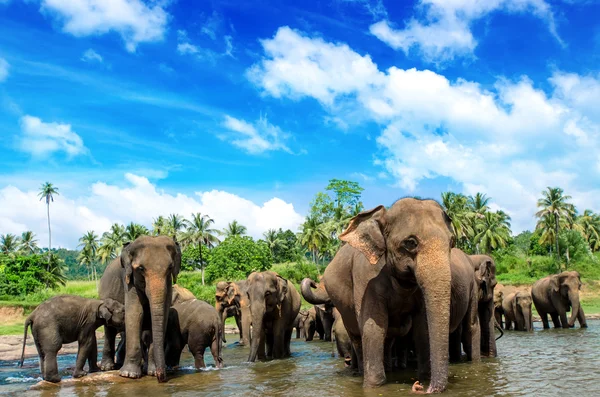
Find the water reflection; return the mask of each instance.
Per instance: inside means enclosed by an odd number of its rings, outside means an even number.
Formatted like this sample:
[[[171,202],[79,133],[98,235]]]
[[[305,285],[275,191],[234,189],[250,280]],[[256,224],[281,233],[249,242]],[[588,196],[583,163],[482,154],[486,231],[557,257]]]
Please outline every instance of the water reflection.
[[[36,359],[27,360],[25,369],[16,369],[16,362],[0,361],[0,394],[52,397],[57,396],[76,396],[81,397],[104,396],[109,397],[125,395],[129,397],[195,396],[199,394],[210,396],[339,396],[376,397],[409,393],[417,373],[414,369],[388,375],[388,384],[378,389],[363,390],[361,377],[344,368],[342,360],[331,357],[333,344],[317,341],[307,343],[302,340],[292,340],[292,358],[265,362],[246,363],[249,348],[230,343],[223,350],[226,369],[199,371],[192,368],[193,359],[189,353],[183,354],[181,370],[170,375],[168,383],[159,385],[154,378],[147,377],[137,380],[95,385],[60,386],[47,390],[26,390],[38,380],[39,372]],[[535,333],[508,332],[498,342],[499,358],[485,360],[480,364],[463,363],[450,366],[449,390],[443,395],[452,396],[518,396],[533,395],[554,396],[576,392],[582,396],[597,395],[600,384],[600,321],[589,321],[590,329],[542,330],[537,322]],[[74,365],[74,354],[59,358],[60,373],[66,378],[70,377],[70,366]],[[214,365],[208,353],[206,359],[208,365]]]

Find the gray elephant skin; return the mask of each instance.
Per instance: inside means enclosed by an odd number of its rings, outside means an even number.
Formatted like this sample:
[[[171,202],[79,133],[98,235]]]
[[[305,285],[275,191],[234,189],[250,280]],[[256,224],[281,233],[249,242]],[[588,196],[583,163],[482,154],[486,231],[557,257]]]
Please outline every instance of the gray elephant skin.
[[[425,379],[431,369],[431,380],[427,392],[441,392],[447,387],[448,374],[451,286],[450,255],[454,240],[448,216],[436,201],[405,198],[396,202],[388,209],[382,206],[361,213],[352,219],[346,231],[339,236],[345,242],[324,272],[322,287],[310,292],[311,280],[303,280],[302,291],[306,300],[314,304],[330,302],[339,310],[353,346],[352,364],[364,372],[363,387],[375,387],[385,383],[384,352],[394,338],[406,335],[412,327],[418,338],[416,342],[419,362],[419,379]]]
[[[223,361],[221,353],[222,345],[221,337],[222,333],[222,322],[216,309],[206,302],[196,299],[191,292],[182,287],[174,286],[172,306],[169,311],[169,316],[167,328],[165,349],[166,365],[172,368],[179,366],[181,354],[186,344],[195,360],[194,366],[198,369],[205,368],[204,354],[207,347],[209,347],[217,368],[223,368]]]
[[[24,325],[23,349],[19,366],[23,366],[25,347],[28,327],[31,326],[31,332],[39,355],[40,369],[43,379],[50,382],[60,382],[61,378],[58,372],[57,361],[57,354],[63,344],[78,342],[78,351],[73,377],[78,378],[85,375],[84,366],[87,360],[89,367],[89,372],[96,372],[100,370],[97,364],[97,344],[95,330],[104,324],[120,330],[124,325],[124,306],[120,303],[111,299],[102,300],[85,298],[71,295],[61,295],[49,299],[38,306],[27,318]]]
[[[584,312],[580,304],[579,295],[579,291],[582,285],[579,273],[575,271],[566,271],[559,274],[548,276],[537,281],[532,287],[532,298],[537,311],[542,319],[544,329],[549,329],[548,314],[552,319],[555,328],[566,328],[573,327],[577,319],[582,328],[586,328],[587,324]],[[570,309],[571,315],[567,321],[567,313]]]
[[[104,325],[104,341],[100,368],[104,371],[122,368],[125,356],[125,328],[118,329],[109,325]],[[121,258],[117,256],[106,268],[100,280],[98,290],[100,299],[112,299],[117,301],[124,305],[125,303],[125,289],[124,284],[125,270],[121,264]],[[121,334],[121,341],[118,348],[115,351],[115,343],[117,334]]]
[[[476,281],[478,285],[478,292],[479,296],[478,305],[478,315],[481,335],[480,342],[480,352],[481,356],[492,357],[497,357],[497,350],[495,334],[495,311],[494,298],[495,288],[497,284],[496,275],[496,268],[494,260],[490,257],[486,255],[468,255],[474,267]]]
[[[290,356],[290,345],[294,322],[300,310],[301,298],[292,283],[272,271],[254,272],[248,276],[248,293],[253,328],[248,362],[253,362],[258,358],[272,357],[276,359]]]
[[[296,330],[296,339],[302,338],[305,337],[304,326],[304,322],[308,316],[308,310],[300,310],[294,322],[294,327]]]
[[[525,290],[521,290],[509,294],[505,296],[502,303],[503,311],[505,318],[505,329],[510,331],[513,323],[515,331],[524,331],[531,332],[533,331],[532,308],[532,297],[529,291]]]
[[[226,338],[224,332],[225,328],[224,324],[228,317],[234,317],[240,333],[240,337],[239,346],[246,346],[250,344],[251,324],[251,318],[247,293],[247,284],[246,280],[235,282],[220,282],[216,284],[215,303],[215,307],[222,321],[223,336],[222,339],[226,344]]]
[[[337,351],[339,357],[344,359],[344,363],[345,367],[350,367],[352,360],[352,344],[349,336],[347,332],[340,314],[337,309],[333,308],[332,315],[333,313],[334,321],[332,328],[332,338],[336,346]]]

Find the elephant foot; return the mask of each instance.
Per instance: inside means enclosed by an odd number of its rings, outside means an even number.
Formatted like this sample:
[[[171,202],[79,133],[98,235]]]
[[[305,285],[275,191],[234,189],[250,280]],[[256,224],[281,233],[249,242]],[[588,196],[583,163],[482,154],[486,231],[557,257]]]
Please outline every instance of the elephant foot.
[[[142,375],[142,371],[140,365],[136,365],[131,363],[128,363],[123,366],[118,374],[122,377],[131,378],[136,379],[141,377]]]
[[[374,388],[379,387],[386,383],[386,379],[385,375],[381,376],[382,375],[369,375],[364,377],[363,386],[363,387],[368,388]]]
[[[101,371],[100,367],[97,366],[99,365],[94,365],[90,366],[90,367],[88,371],[90,373],[100,372]]]
[[[109,360],[102,360],[100,365],[100,369],[103,371],[110,371],[116,369],[116,367],[115,363]]]
[[[61,379],[60,375],[56,374],[52,374],[54,375],[49,375],[44,377],[44,380],[53,383],[58,383],[62,380]]]
[[[152,362],[152,364],[149,364],[146,371],[147,375],[152,376],[156,376],[157,371],[155,366]]]
[[[588,325],[586,324],[582,324],[581,323],[580,328],[588,328]]]
[[[75,371],[74,369],[73,375],[72,373],[73,378],[79,378],[83,377],[87,375],[87,372],[83,370],[76,369]]]

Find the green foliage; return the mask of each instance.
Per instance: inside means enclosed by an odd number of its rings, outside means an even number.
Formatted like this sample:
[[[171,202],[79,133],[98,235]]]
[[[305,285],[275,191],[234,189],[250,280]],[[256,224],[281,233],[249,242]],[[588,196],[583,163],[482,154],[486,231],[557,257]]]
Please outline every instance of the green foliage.
[[[268,270],[271,266],[272,262],[272,257],[268,246],[263,240],[255,241],[250,237],[246,236],[232,236],[227,238],[220,244],[211,251],[206,268],[206,276],[209,283],[218,279],[234,280],[246,278],[251,272]]]
[[[591,250],[589,244],[582,235],[582,234],[574,230],[564,230],[559,233],[559,247],[561,254],[561,260],[567,263],[567,267],[572,261],[580,261],[591,256]]]
[[[178,277],[177,284],[190,290],[196,297],[196,298],[207,302],[214,306],[215,303],[216,285],[202,285],[201,273],[197,272],[193,272],[185,271],[180,273]]]
[[[59,285],[64,285],[66,281],[62,274],[62,268],[65,264],[54,254],[50,254],[50,262],[47,255],[14,256],[4,255],[0,256],[0,296],[24,296],[38,291],[45,288],[46,285],[51,288],[55,288]],[[47,270],[49,265],[50,271]]]
[[[318,280],[318,274],[314,265],[305,260],[300,260],[296,262],[283,263],[275,264],[270,269],[285,278],[296,284],[300,284],[304,278],[308,277],[314,280]]]
[[[181,269],[184,271],[192,271],[201,269],[201,259],[202,259],[202,263],[208,263],[209,258],[211,254],[210,250],[206,246],[202,245],[201,252],[197,244],[190,244],[183,250],[182,254]],[[199,254],[202,253],[202,258]]]

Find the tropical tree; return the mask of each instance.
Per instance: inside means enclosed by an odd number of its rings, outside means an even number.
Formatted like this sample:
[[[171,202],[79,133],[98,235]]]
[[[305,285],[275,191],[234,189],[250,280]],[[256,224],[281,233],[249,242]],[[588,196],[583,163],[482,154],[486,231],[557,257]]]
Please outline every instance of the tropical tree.
[[[238,236],[243,236],[247,234],[247,227],[241,224],[236,220],[234,220],[220,233],[223,235],[227,238],[227,237]]]
[[[300,239],[301,244],[307,248],[311,252],[314,263],[319,273],[318,264],[318,254],[327,243],[329,238],[323,223],[319,223],[318,219],[313,216],[308,216],[303,224]]]
[[[489,209],[488,204],[490,200],[485,194],[477,192],[475,196],[469,196],[467,201],[468,209],[472,212],[481,215],[485,214]]]
[[[19,239],[16,235],[8,233],[0,236],[0,251],[4,254],[11,254],[16,253],[19,248]]]
[[[279,237],[279,233],[274,229],[270,229],[263,233],[264,242],[265,241],[268,245],[272,255],[274,258],[274,255],[275,249],[283,243],[283,240]]]
[[[482,249],[486,254],[490,254],[492,250],[506,247],[510,239],[510,223],[508,223],[509,218],[508,215],[502,212],[500,213],[486,212],[482,215],[483,217],[476,223],[476,234],[474,238],[478,247]]]
[[[94,231],[88,231],[79,239],[79,243],[78,247],[82,247],[82,251],[80,253],[77,259],[80,264],[91,270],[92,279],[97,280],[97,276],[95,266],[97,260],[99,247],[99,239]],[[89,271],[88,269],[88,279],[89,277]]]
[[[19,250],[26,254],[34,254],[38,249],[37,241],[35,234],[31,231],[26,231],[22,233]]]
[[[65,264],[63,260],[59,256],[54,253],[50,253],[49,255],[48,270],[46,274],[44,274],[45,282],[48,288],[54,289],[59,285],[65,286],[67,281],[63,274]]]
[[[78,253],[77,260],[80,265],[81,266],[86,268],[88,275],[88,280],[92,279],[96,281],[95,274],[93,269],[93,265],[96,259],[96,257],[89,248],[85,247]]]
[[[443,192],[441,196],[442,200],[442,205],[447,214],[450,218],[453,232],[458,242],[474,235],[473,220],[472,212],[469,212],[468,199],[465,195],[452,192]]]
[[[122,249],[123,245],[126,241],[125,234],[125,227],[116,223],[111,226],[111,229],[103,234],[101,240],[100,239],[101,244],[98,250],[98,254],[102,263],[107,263],[115,258],[119,255]]]
[[[199,258],[203,286],[205,282],[205,266],[202,253],[203,249],[202,250],[201,245],[211,248],[216,244],[220,242],[216,235],[218,231],[210,227],[214,224],[214,220],[207,215],[204,215],[200,213],[193,213],[191,220],[184,220],[186,231],[183,236],[183,241],[187,243],[193,243],[197,244],[199,252]]]
[[[166,222],[165,218],[161,215],[154,219],[152,226],[153,231],[153,235],[157,236],[160,235],[164,234],[167,228],[166,226]]]
[[[181,215],[175,214],[170,214],[166,221],[167,231],[169,232],[162,232],[167,234],[176,239],[178,234],[185,226],[184,219]]]
[[[58,190],[53,184],[49,182],[45,182],[41,187],[38,196],[40,197],[40,201],[45,200],[47,207],[47,215],[49,239],[48,250],[48,257],[50,262],[51,242],[51,228],[49,206],[50,208],[50,202],[54,202],[54,195],[59,195]],[[47,270],[50,271],[49,267],[51,266],[49,261]]]
[[[125,228],[125,235],[124,237],[126,241],[130,241],[131,242],[135,240],[140,236],[149,235],[149,230],[143,225],[132,222]]]
[[[536,217],[539,219],[536,228],[542,228],[544,232],[542,239],[546,240],[550,237],[554,244],[556,257],[560,260],[560,255],[559,242],[558,238],[561,227],[567,226],[573,223],[576,212],[575,207],[567,201],[571,199],[571,196],[565,195],[563,189],[556,187],[547,187],[547,190],[542,192],[543,197],[538,200],[537,206],[540,210],[536,213]],[[549,231],[552,227],[552,232]]]
[[[576,228],[583,236],[588,243],[592,251],[598,251],[600,248],[600,215],[593,213],[593,211],[586,209],[583,214],[576,219]]]

